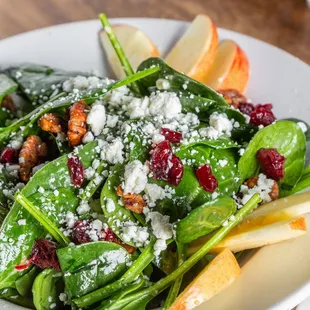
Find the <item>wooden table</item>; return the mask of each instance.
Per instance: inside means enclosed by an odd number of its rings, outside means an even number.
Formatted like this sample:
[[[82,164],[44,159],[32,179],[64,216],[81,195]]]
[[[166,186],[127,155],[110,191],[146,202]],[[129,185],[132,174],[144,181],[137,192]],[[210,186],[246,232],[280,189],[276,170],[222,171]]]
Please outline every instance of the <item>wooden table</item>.
[[[305,0],[186,0],[0,0],[0,39],[19,33],[46,26],[73,21],[97,18],[99,12],[104,12],[110,17],[155,17],[192,20],[196,14],[201,13],[208,14],[218,26],[240,32],[268,42],[279,47],[300,58],[310,65],[310,10],[307,6]]]

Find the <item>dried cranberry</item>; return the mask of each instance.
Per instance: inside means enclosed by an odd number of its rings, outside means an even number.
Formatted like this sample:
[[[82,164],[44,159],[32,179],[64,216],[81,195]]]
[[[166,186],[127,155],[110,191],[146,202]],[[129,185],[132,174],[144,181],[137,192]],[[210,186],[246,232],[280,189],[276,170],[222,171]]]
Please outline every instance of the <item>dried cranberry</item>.
[[[161,128],[161,133],[165,138],[167,140],[172,143],[180,143],[180,142],[182,139],[183,138],[182,133],[171,130],[167,128]]]
[[[150,171],[152,172],[155,179],[159,179],[167,181],[171,184],[177,186],[180,182],[182,178],[183,174],[183,164],[177,156],[172,153],[172,149],[169,142],[165,140],[156,145],[152,152],[150,162]]]
[[[259,104],[257,105],[256,105],[254,110],[250,113],[250,123],[256,126],[262,125],[265,126],[269,125],[275,121],[277,119],[276,118],[271,110],[272,108],[272,104]]]
[[[60,271],[60,267],[58,259],[56,252],[57,249],[55,244],[52,242],[48,240],[44,239],[37,239],[34,244],[31,251],[29,258],[25,263],[15,266],[15,269],[20,270],[18,271],[23,270],[29,267],[31,263],[32,263],[42,269],[51,268],[56,269],[54,270]]]
[[[115,242],[116,239],[118,239],[114,232],[109,228],[107,228],[104,232],[105,234],[104,241],[113,242]]]
[[[173,154],[171,162],[172,162],[172,166],[169,172],[168,177],[168,182],[173,185],[176,186],[181,182],[183,176],[184,168],[182,161],[175,155]]]
[[[169,171],[172,165],[171,162],[173,153],[169,141],[165,140],[157,144],[155,147],[152,151],[150,162],[150,170],[152,173],[155,179],[169,180],[168,179],[168,177]]]
[[[71,179],[72,185],[76,187],[80,187],[84,180],[84,170],[83,165],[78,156],[74,155],[70,157],[69,158],[67,164],[67,165],[69,168]]]
[[[211,167],[205,164],[196,169],[196,175],[200,184],[206,191],[211,192],[215,192],[218,186],[218,182],[212,172]]]
[[[15,149],[11,148],[12,147],[8,147],[4,149],[0,157],[0,162],[3,163],[13,163],[16,155],[16,153]]]
[[[284,175],[284,169],[285,157],[278,153],[278,151],[274,148],[265,149],[267,148],[261,148],[257,153],[257,158],[260,164],[261,170],[266,176],[274,180],[279,180],[283,179]]]
[[[72,237],[73,242],[76,244],[81,244],[90,242],[91,240],[88,234],[87,233],[88,230],[90,230],[90,221],[82,220],[80,220],[76,222],[75,221],[74,225],[71,237]]]
[[[249,117],[251,113],[255,108],[253,104],[245,102],[243,102],[239,104],[238,108],[242,113],[248,115]]]

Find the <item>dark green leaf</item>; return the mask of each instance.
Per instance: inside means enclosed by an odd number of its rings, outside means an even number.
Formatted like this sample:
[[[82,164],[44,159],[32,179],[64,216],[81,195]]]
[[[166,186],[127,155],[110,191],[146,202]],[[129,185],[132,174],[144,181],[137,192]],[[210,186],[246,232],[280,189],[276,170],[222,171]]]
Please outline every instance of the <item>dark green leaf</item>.
[[[15,281],[15,285],[16,289],[21,296],[26,297],[31,297],[32,295],[32,286],[34,281],[36,277],[40,272],[40,270],[36,267],[34,266],[25,274],[21,277]]]
[[[185,218],[180,221],[176,223],[175,228],[177,241],[181,243],[188,243],[196,239],[201,236],[205,235],[220,227],[228,218],[236,212],[236,204],[234,200],[230,198],[226,197],[222,197],[206,203],[201,206],[196,208],[188,214]]]
[[[128,263],[132,260],[124,248],[115,243],[99,241],[100,242],[94,242],[82,244],[82,245],[66,247],[58,250],[57,254],[64,277],[65,285],[70,297],[80,297],[111,282],[116,280],[126,271]]]
[[[278,152],[286,158],[284,168],[284,179],[280,181],[281,187],[289,189],[295,186],[295,185],[300,178],[304,167],[306,150],[306,140],[304,134],[298,125],[290,121],[277,121],[277,122],[266,127],[257,132],[256,134],[250,142],[239,162],[238,167],[243,181],[259,173],[259,164],[256,158],[257,151],[262,148],[276,148]]]
[[[61,309],[63,305],[59,298],[60,293],[63,293],[64,289],[64,285],[62,279],[61,274],[53,269],[45,269],[37,276],[33,284],[32,290],[33,296],[33,300],[36,310],[40,310]]]
[[[4,97],[8,94],[12,93],[17,89],[18,85],[10,78],[6,75],[4,74],[0,74],[0,106],[1,108],[1,103]]]

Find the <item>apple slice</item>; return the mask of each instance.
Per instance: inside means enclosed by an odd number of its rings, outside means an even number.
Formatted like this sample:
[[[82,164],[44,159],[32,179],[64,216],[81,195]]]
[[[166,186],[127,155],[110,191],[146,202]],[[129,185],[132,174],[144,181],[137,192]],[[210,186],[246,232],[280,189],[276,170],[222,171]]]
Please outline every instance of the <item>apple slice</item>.
[[[193,309],[202,303],[210,299],[219,293],[231,284],[237,277],[240,274],[241,270],[235,257],[229,249],[225,249],[212,260],[184,290],[170,307],[169,310],[188,310]]]
[[[176,70],[182,72],[191,77],[199,81],[202,81],[214,60],[216,51],[218,44],[218,36],[216,26],[207,15],[200,14],[195,18],[187,30],[174,46],[167,56],[165,60],[167,64]]]
[[[230,40],[225,40],[220,43],[216,54],[215,59],[208,73],[203,81],[204,83],[214,89],[219,90],[233,89],[243,93],[246,87],[249,77],[249,63],[246,55],[243,51],[234,41]]]
[[[126,25],[113,25],[112,28],[124,51],[134,71],[137,69],[141,62],[150,57],[155,57],[159,56],[159,51],[155,45],[147,35],[140,30],[132,26]],[[106,53],[108,61],[115,75],[118,80],[126,76],[120,62],[112,46],[105,30],[103,29],[99,34],[100,40],[103,47]]]
[[[215,251],[222,247],[227,247],[233,251],[244,249],[249,249],[275,243],[294,238],[305,233],[305,226],[306,224],[304,219],[296,221],[296,219],[305,214],[310,213],[310,192],[303,193],[294,195],[264,204],[244,218],[244,220],[231,231],[214,250]],[[197,251],[211,236],[204,236],[190,243],[188,250],[188,255],[191,255]]]

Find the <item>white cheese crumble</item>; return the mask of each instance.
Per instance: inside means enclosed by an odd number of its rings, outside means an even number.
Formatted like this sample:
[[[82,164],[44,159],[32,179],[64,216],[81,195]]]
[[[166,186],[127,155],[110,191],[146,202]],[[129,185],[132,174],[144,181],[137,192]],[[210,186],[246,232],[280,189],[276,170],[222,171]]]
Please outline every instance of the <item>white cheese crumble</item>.
[[[88,201],[82,200],[79,205],[77,209],[77,213],[80,215],[82,215],[90,211],[90,207],[88,203]]]
[[[26,219],[21,219],[17,221],[18,225],[22,226],[26,225]]]
[[[145,98],[134,98],[130,103],[128,106],[128,112],[131,119],[145,117],[149,115],[149,104],[150,102],[148,97],[143,97]]]
[[[149,110],[151,115],[156,116],[161,115],[166,118],[170,119],[177,116],[177,115],[181,113],[182,107],[179,98],[178,98],[176,93],[163,91],[165,92],[156,93],[152,93],[150,97],[150,101]]]
[[[94,136],[92,132],[90,131],[89,131],[83,136],[82,141],[85,145],[86,144],[93,141],[94,140]]]
[[[148,208],[144,208],[144,212],[146,216],[146,220],[147,222],[151,221],[151,226],[155,237],[159,239],[167,240],[173,237],[173,225],[169,223],[170,217],[166,215],[162,215],[162,214],[156,211],[154,212],[149,212]]]
[[[265,175],[261,173],[258,177],[257,185],[250,189],[249,187],[245,185],[241,185],[240,191],[243,195],[241,202],[244,205],[255,193],[259,194],[262,200],[262,202],[270,202],[271,198],[269,194],[272,190],[275,181],[271,179],[268,179]]]
[[[144,197],[147,202],[149,207],[154,207],[157,200],[161,200],[167,197],[171,198],[171,194],[166,192],[164,189],[156,184],[147,184],[144,189],[145,193]]]
[[[125,168],[124,178],[123,189],[125,194],[130,193],[137,193],[137,194],[143,191],[144,190],[147,183],[147,174],[148,170],[146,166],[142,164],[139,160],[134,160],[126,165]]]
[[[224,159],[225,160],[219,160],[218,162],[220,166],[224,168],[228,163],[228,161]]]
[[[100,147],[102,150],[100,155],[102,160],[106,160],[108,162],[112,164],[121,163],[123,163],[124,160],[123,155],[123,150],[124,146],[121,140],[122,139],[118,137],[115,139],[110,143],[106,142],[108,141],[99,140],[100,142]]]
[[[121,249],[117,250],[114,250],[105,252],[103,255],[99,256],[99,260],[103,263],[104,263],[104,267],[102,269],[105,275],[106,274],[107,275],[114,271],[115,269],[118,265],[126,263],[128,256],[125,250]]]
[[[107,198],[106,201],[106,209],[108,213],[114,212],[115,210],[115,204],[113,200],[109,198]]]
[[[91,128],[91,129],[95,136],[99,136],[102,131],[105,125],[106,119],[105,107],[99,103],[97,103],[95,102],[92,107],[92,108],[89,113],[87,119],[87,123]]]
[[[120,228],[122,232],[121,235],[122,240],[127,243],[134,243],[136,247],[141,247],[147,245],[149,242],[149,234],[146,227],[141,227],[134,223],[129,221],[124,223],[123,222],[124,226]]]
[[[160,90],[168,90],[170,87],[170,83],[167,79],[163,79],[161,78],[157,80],[156,83],[156,87]]]

